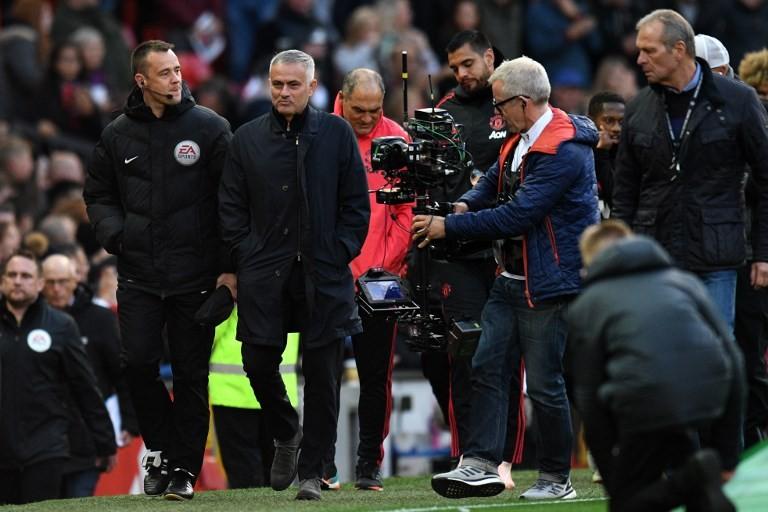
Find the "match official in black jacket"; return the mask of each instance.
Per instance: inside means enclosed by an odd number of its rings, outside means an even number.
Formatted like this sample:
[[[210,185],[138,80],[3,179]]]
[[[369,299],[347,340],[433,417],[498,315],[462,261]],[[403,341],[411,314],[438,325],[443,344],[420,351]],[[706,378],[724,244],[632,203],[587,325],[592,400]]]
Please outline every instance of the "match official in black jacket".
[[[116,452],[113,428],[74,320],[68,315],[49,306],[40,295],[43,285],[40,265],[30,253],[18,253],[7,261],[3,270],[1,288],[3,298],[0,308],[0,504],[15,504],[60,498],[63,469],[71,453],[67,435],[71,414],[67,407],[74,406],[84,421],[93,441],[96,455],[106,461]]]
[[[218,284],[228,285],[235,296],[234,274],[224,274],[228,260],[220,242],[217,215],[217,190],[231,133],[228,122],[209,109],[197,105],[182,80],[179,62],[169,43],[148,40],[134,50],[132,60],[136,84],[121,115],[105,128],[89,165],[84,194],[89,216],[101,245],[118,257],[119,286],[117,294],[122,342],[126,358],[126,373],[142,436],[149,452],[144,462],[147,472],[143,490],[150,495],[164,494],[167,499],[192,499],[193,486],[201,468],[209,421],[207,378],[214,328],[194,323],[194,314]],[[163,353],[162,329],[166,328],[173,376],[173,401],[159,377],[159,363]]]

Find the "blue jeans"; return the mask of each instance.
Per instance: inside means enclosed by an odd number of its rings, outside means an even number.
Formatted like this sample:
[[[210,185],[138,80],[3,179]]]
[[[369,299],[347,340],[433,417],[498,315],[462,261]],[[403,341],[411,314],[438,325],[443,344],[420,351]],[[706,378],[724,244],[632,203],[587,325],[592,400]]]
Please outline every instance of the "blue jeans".
[[[496,464],[501,463],[505,443],[510,385],[510,376],[520,365],[521,357],[525,362],[528,395],[533,403],[535,436],[539,472],[565,478],[569,475],[573,436],[569,406],[563,375],[563,358],[566,340],[566,326],[563,318],[568,302],[553,300],[530,309],[524,296],[524,282],[500,276],[496,279],[482,313],[481,321],[483,330],[472,363],[472,390],[473,396],[470,433],[465,457],[481,458]]]
[[[730,331],[733,332],[735,315],[735,303],[737,272],[736,270],[722,270],[724,271],[702,272],[697,274],[706,287],[713,302],[728,326]]]

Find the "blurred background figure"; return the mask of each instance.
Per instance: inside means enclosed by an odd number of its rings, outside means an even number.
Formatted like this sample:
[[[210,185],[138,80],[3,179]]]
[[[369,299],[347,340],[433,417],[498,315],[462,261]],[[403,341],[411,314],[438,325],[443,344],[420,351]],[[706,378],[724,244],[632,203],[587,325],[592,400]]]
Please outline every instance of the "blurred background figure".
[[[755,89],[763,104],[768,110],[768,49],[764,49],[746,54],[740,63],[738,70],[740,78],[746,83]]]

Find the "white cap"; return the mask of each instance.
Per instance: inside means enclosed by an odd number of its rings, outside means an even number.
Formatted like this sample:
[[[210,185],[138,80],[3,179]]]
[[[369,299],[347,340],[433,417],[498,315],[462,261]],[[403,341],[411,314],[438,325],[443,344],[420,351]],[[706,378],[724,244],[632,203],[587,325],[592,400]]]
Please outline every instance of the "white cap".
[[[713,68],[729,64],[729,53],[723,44],[717,39],[711,36],[703,34],[699,34],[695,36],[695,55],[705,60],[711,68]]]

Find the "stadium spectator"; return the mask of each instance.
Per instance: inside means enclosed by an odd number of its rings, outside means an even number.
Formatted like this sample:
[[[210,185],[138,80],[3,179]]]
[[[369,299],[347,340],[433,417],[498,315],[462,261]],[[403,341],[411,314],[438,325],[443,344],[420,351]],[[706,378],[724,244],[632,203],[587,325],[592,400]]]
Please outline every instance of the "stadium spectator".
[[[596,94],[590,99],[588,107],[588,114],[597,127],[599,134],[599,139],[594,151],[595,159],[595,167],[598,186],[598,197],[601,203],[601,212],[604,218],[609,218],[612,202],[612,192],[615,161],[625,110],[625,101],[623,97],[611,91],[604,91]]]
[[[637,23],[638,62],[650,84],[627,107],[614,174],[613,216],[630,224],[636,232],[656,238],[680,267],[695,272],[704,282],[728,326],[733,326],[737,269],[745,260],[743,176],[746,163],[752,170],[760,197],[756,213],[761,233],[753,239],[754,261],[751,267],[751,286],[768,286],[768,144],[768,119],[754,92],[742,83],[712,73],[705,60],[696,60],[693,29],[683,17],[671,10],[656,10]]]

